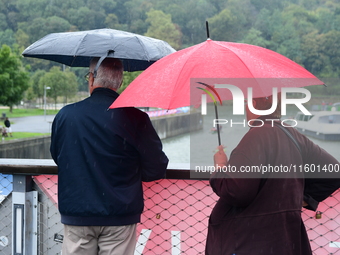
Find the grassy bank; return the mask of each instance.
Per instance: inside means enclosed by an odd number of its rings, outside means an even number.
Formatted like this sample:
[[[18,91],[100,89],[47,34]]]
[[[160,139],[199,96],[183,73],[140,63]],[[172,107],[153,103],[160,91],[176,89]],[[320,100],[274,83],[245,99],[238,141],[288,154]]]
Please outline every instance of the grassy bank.
[[[18,139],[30,138],[33,137],[47,135],[51,135],[48,133],[38,133],[22,132],[14,132],[12,137],[8,136],[9,137],[3,137],[3,140],[0,141],[8,141]]]
[[[2,113],[5,113],[7,117],[11,118],[22,117],[33,116],[44,115],[44,109],[25,109],[23,108],[13,109],[11,113],[9,109],[10,108],[2,108],[4,109],[0,109],[0,116],[2,116]],[[59,110],[46,110],[46,115],[55,115],[58,111]]]

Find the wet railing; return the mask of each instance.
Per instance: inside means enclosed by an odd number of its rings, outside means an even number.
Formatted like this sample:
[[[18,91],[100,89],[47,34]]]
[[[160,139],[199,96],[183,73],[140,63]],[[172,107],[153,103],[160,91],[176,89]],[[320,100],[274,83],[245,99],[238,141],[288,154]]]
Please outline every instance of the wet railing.
[[[6,159],[0,159],[0,219],[0,255],[16,254],[35,255],[50,255],[61,254],[61,245],[63,237],[63,227],[60,221],[60,217],[57,207],[57,168],[52,160]],[[135,255],[149,255],[169,254],[173,255],[186,254],[204,254],[204,250],[207,231],[208,218],[217,198],[211,189],[207,180],[191,179],[189,167],[183,164],[169,166],[165,179],[143,184],[145,202],[145,206],[141,221],[137,228],[137,242]],[[302,214],[313,250],[314,255],[336,254],[340,252],[340,193],[336,193],[319,205],[319,213],[303,210]]]

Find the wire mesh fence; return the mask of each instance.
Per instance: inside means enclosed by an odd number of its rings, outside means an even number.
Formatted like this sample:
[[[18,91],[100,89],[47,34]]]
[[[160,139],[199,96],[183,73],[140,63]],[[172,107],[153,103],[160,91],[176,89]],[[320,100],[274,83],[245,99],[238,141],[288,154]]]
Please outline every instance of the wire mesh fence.
[[[204,254],[204,250],[207,231],[208,218],[217,198],[210,187],[208,181],[200,180],[187,180],[166,179],[143,184],[144,190],[145,206],[141,221],[137,228],[137,242],[135,255],[154,255],[167,254],[171,255],[188,254]],[[38,213],[38,255],[54,255],[61,254],[61,246],[63,229],[57,207],[57,176],[40,176],[34,177],[34,189],[38,191],[39,196]],[[339,191],[319,205],[318,213],[306,210],[302,210],[302,217],[305,223],[314,255],[336,254],[340,253],[340,193]],[[2,192],[0,206],[0,255],[6,255],[11,254],[12,236],[12,199],[11,195],[12,185],[12,176],[0,175],[0,188]]]
[[[0,174],[0,255],[6,255],[11,254],[10,248],[12,244],[11,240],[12,226],[12,205],[11,201],[12,183],[12,175],[4,175]]]

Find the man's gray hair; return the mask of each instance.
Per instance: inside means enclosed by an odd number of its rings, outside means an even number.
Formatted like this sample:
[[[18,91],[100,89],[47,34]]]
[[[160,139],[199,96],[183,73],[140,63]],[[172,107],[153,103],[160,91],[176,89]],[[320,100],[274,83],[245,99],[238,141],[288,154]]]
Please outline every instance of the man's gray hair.
[[[96,76],[94,79],[94,86],[98,86],[112,89],[117,90],[120,86],[122,82],[123,78],[123,66],[122,62],[118,59],[114,58],[105,58],[98,68]],[[94,58],[91,60],[90,67],[90,72],[94,73],[94,70],[99,59],[100,58]]]

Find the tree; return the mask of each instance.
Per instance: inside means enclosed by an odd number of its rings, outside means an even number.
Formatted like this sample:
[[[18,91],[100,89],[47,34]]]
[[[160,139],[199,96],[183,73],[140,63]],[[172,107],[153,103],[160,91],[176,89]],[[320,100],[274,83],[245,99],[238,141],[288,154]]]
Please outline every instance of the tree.
[[[32,76],[30,80],[31,81],[31,85],[32,91],[36,96],[38,98],[39,98],[43,99],[44,91],[44,87],[40,84],[40,80],[46,73],[46,71],[42,70],[37,70]],[[41,104],[43,104],[43,100],[41,100]]]
[[[28,47],[30,43],[29,42],[29,38],[28,34],[26,34],[23,30],[19,29],[18,29],[15,34],[15,37],[18,44],[23,47]]]
[[[275,12],[269,10],[265,8],[263,8],[258,14],[253,26],[254,29],[261,31],[261,36],[266,40],[271,40],[271,38],[274,32],[280,27],[282,23],[281,12],[277,10],[273,11]]]
[[[138,71],[136,72],[124,72],[124,77],[122,86],[119,88],[117,92],[120,93],[122,93],[126,88],[141,72],[142,71]]]
[[[2,31],[8,28],[8,25],[6,19],[6,15],[5,15],[2,13],[0,13],[0,30],[2,30]]]
[[[302,63],[305,68],[311,72],[316,75],[320,74],[327,64],[327,56],[323,53],[320,50],[321,47],[323,42],[323,35],[318,33],[317,31],[314,31],[302,37],[301,48],[303,59],[302,58]]]
[[[178,25],[182,34],[182,44],[186,47],[203,42],[207,39],[206,32],[205,24],[206,20],[215,15],[218,11],[210,1],[206,0],[187,0],[185,1],[177,1],[178,8],[173,5],[169,8],[163,8],[172,15],[172,21]],[[164,1],[168,3],[170,1]],[[216,39],[215,37],[212,38]]]
[[[34,100],[36,99],[36,95],[34,93],[32,87],[30,87],[26,90],[24,98],[26,103],[28,103],[34,107]]]
[[[80,30],[94,29],[96,24],[95,15],[95,11],[91,10],[86,6],[84,6],[78,9],[71,9],[67,11],[68,16],[70,23],[76,26]],[[104,18],[103,22],[103,24],[105,20]]]
[[[180,49],[181,45],[181,33],[179,29],[176,25],[172,23],[170,14],[165,14],[164,12],[157,10],[152,10],[147,13],[148,18],[145,20],[150,23],[149,29],[147,31],[146,36],[157,38],[165,41],[169,43],[172,47],[176,49]]]
[[[225,9],[220,12],[220,13],[209,19],[208,18],[210,30],[210,35],[214,40],[225,41],[235,41],[232,39],[236,37],[233,31],[233,27],[232,26],[235,21],[236,18],[229,9]]]
[[[283,5],[287,2],[280,0],[251,0],[252,5],[258,10],[261,10],[265,8],[270,9],[282,9]]]
[[[248,0],[228,0],[226,6],[228,6],[217,14],[208,19],[209,23],[210,31],[210,35],[211,39],[215,40],[228,41],[236,42],[242,39],[251,26],[251,20],[254,20],[255,17],[252,16],[252,6]]]
[[[132,1],[124,1],[124,4],[121,4],[120,7],[124,6],[125,12],[124,14],[123,12],[123,18],[122,16],[117,14],[118,17],[120,22],[126,18],[127,18],[126,22],[128,30],[128,31],[139,34],[144,34],[146,31],[148,26],[147,25],[145,21],[147,17],[146,13],[150,10],[152,6],[146,1],[144,0],[134,0]]]
[[[5,30],[0,32],[0,46],[4,44],[8,45],[9,46],[13,46],[15,43],[15,37],[13,31],[11,29],[7,29]]]
[[[47,96],[53,98],[55,105],[55,110],[56,108],[57,100],[59,96],[64,96],[64,102],[66,103],[67,102],[67,98],[73,95],[77,92],[77,82],[76,77],[72,72],[72,75],[70,71],[66,71],[64,72],[59,69],[61,68],[56,66],[51,68],[49,72],[45,73],[41,78],[39,82],[39,86],[44,88],[44,86],[51,88],[47,90]]]
[[[326,33],[329,31],[334,29],[339,23],[338,22],[334,22],[336,21],[336,17],[332,11],[326,8],[319,8],[316,10],[316,14],[318,18],[316,23],[315,26],[321,34],[322,33]]]
[[[12,53],[11,48],[4,44],[0,50],[0,104],[5,105],[10,107],[11,112],[14,105],[20,102],[23,97],[23,94],[29,86],[29,75],[23,66],[19,56]]]
[[[255,45],[266,48],[269,48],[271,42],[262,37],[262,35],[261,31],[254,29],[256,28],[251,28],[244,38],[242,42],[245,43]]]
[[[20,9],[20,15],[22,20],[29,21],[30,21],[35,18],[42,17],[44,13],[46,6],[48,6],[48,0],[17,0],[16,2],[16,6],[19,11]]]
[[[19,23],[19,29],[21,29],[27,33],[29,34],[31,43],[40,39],[50,33],[63,32],[67,31],[71,28],[71,24],[69,22],[62,18],[56,16],[52,16],[52,17],[45,18],[39,17],[40,18],[36,18],[31,22],[27,22]]]
[[[118,18],[115,14],[111,13],[110,14],[109,13],[105,19],[105,23],[106,27],[110,28],[114,28],[113,29],[118,27],[119,26],[119,22]]]
[[[63,83],[64,86],[62,96],[64,96],[64,103],[67,104],[69,98],[73,97],[77,93],[78,89],[77,77],[76,76],[73,72],[66,70],[68,71],[64,71],[63,73],[66,79],[66,83]]]
[[[340,31],[337,31],[333,30],[323,35],[322,39],[322,43],[320,45],[320,52],[327,56],[329,69],[328,72],[324,72],[324,76],[329,77],[339,77],[340,71],[340,51],[339,47],[340,41]]]

